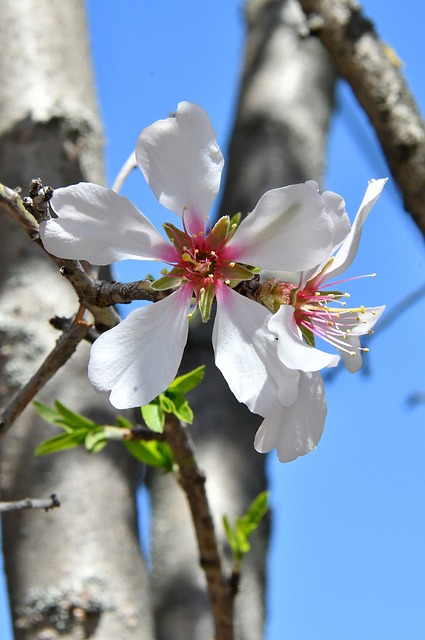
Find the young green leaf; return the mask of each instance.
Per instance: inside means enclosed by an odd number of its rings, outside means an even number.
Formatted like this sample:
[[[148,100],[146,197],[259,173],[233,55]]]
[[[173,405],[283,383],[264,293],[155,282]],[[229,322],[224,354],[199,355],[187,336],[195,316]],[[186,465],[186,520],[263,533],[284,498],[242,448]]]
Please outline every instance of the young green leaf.
[[[100,452],[106,445],[108,441],[105,431],[104,427],[97,427],[86,432],[86,436],[84,442],[86,448],[89,452],[94,454]]]
[[[36,457],[70,449],[79,446],[84,443],[87,431],[84,429],[79,430],[74,430],[71,432],[61,433],[51,438],[46,440],[38,445],[35,450],[35,455]]]
[[[142,416],[147,426],[153,431],[158,433],[162,433],[164,425],[165,419],[163,407],[155,400],[148,404],[141,407]]]
[[[205,365],[201,365],[195,369],[181,376],[176,377],[174,381],[170,385],[165,393],[169,392],[184,394],[188,392],[200,384],[204,376],[205,369]]]
[[[84,428],[88,429],[92,428],[96,426],[96,422],[93,421],[80,414],[77,413],[71,410],[64,405],[58,400],[56,400],[55,405],[57,410],[63,417],[64,421],[69,427],[77,429]]]
[[[172,413],[181,421],[187,423],[192,424],[193,420],[193,412],[188,402],[183,394],[176,394],[169,392],[169,399],[172,399],[173,405],[173,409]]]
[[[124,444],[128,451],[137,459],[145,464],[162,469],[166,472],[169,472],[173,470],[174,460],[172,452],[168,444],[164,442],[154,440],[150,441],[144,441],[124,441]]]
[[[267,510],[267,506],[268,492],[261,492],[250,505],[245,515],[237,518],[234,527],[232,527],[227,516],[225,514],[222,519],[224,529],[232,554],[236,569],[239,570],[242,559],[250,549],[249,537],[258,526]]]
[[[55,409],[39,401],[35,400],[33,404],[37,412],[43,420],[52,424],[63,426],[67,426],[63,424],[63,416]]]

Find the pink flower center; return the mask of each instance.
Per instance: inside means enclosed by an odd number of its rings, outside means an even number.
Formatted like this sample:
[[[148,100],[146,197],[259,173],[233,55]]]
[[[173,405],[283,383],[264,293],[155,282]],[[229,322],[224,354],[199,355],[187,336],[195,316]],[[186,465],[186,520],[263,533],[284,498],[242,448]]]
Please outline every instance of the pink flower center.
[[[211,307],[215,294],[217,283],[221,282],[232,287],[243,280],[251,279],[253,275],[251,271],[245,267],[232,261],[226,251],[226,258],[223,257],[223,250],[235,232],[235,226],[230,224],[229,216],[222,217],[214,226],[208,234],[203,231],[191,235],[185,226],[183,213],[183,231],[168,223],[164,224],[164,228],[175,250],[175,260],[169,263],[173,268],[162,277],[151,285],[156,289],[174,288],[181,285],[189,283],[193,286],[193,290],[196,301],[192,313],[199,308],[203,321],[209,320]]]
[[[346,299],[351,296],[347,293],[334,290],[330,291],[323,290],[357,278],[352,278],[324,284],[324,270],[311,280],[301,289],[292,283],[272,278],[263,283],[260,290],[260,299],[274,314],[282,304],[290,304],[295,308],[294,319],[308,345],[315,346],[315,338],[319,338],[332,345],[338,349],[350,354],[355,355],[348,340],[353,328],[366,321],[362,316],[366,311],[365,306],[353,307],[347,307]],[[369,349],[359,347],[365,352]]]
[[[313,280],[308,282],[304,289],[295,291],[291,303],[295,308],[295,320],[308,344],[314,345],[314,337],[320,338],[338,349],[348,353],[355,354],[347,343],[350,334],[353,328],[363,321],[361,316],[367,311],[364,306],[348,308],[345,299],[350,297],[348,293],[334,291],[328,292],[315,288],[320,284]],[[328,288],[340,282],[324,285]],[[368,349],[361,349],[367,352]]]

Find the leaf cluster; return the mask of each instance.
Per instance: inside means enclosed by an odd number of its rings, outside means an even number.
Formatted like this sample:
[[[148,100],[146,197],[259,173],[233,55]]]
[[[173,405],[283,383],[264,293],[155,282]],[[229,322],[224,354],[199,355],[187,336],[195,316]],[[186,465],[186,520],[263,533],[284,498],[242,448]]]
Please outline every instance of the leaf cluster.
[[[250,545],[249,538],[253,532],[257,529],[268,508],[268,492],[264,491],[257,496],[248,508],[247,512],[243,516],[237,517],[234,526],[231,525],[228,516],[224,515],[222,521],[227,540],[231,550],[236,571],[240,571],[240,566],[244,556],[250,551]]]

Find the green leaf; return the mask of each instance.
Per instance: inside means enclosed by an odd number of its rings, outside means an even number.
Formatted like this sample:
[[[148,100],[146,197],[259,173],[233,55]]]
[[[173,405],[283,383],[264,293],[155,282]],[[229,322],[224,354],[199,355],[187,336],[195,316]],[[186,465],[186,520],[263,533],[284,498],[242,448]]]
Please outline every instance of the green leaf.
[[[194,416],[191,408],[187,400],[183,394],[173,394],[169,393],[172,398],[174,409],[172,413],[180,420],[187,423],[192,424]]]
[[[176,377],[174,381],[170,384],[167,390],[176,393],[184,394],[188,392],[200,384],[204,376],[205,369],[205,365],[201,365],[195,369],[181,376]]]
[[[61,414],[55,409],[41,402],[36,400],[33,404],[37,412],[41,418],[48,422],[52,424],[63,426],[63,418]]]
[[[141,407],[142,416],[147,426],[153,431],[158,433],[162,433],[164,425],[165,420],[164,411],[161,405],[154,401]],[[132,425],[129,427],[132,428]]]
[[[258,495],[249,507],[245,515],[237,519],[237,527],[248,537],[259,525],[267,510],[268,492],[264,491]]]
[[[132,430],[133,428],[133,424],[126,418],[123,416],[120,415],[116,416],[116,425],[121,428],[126,429]]]
[[[71,410],[61,403],[60,401],[56,400],[55,403],[56,408],[63,417],[65,424],[74,429],[84,428],[88,429],[92,428],[96,426],[96,422],[93,421],[80,414],[77,413]]]
[[[61,433],[39,444],[35,450],[35,456],[39,457],[40,456],[66,450],[79,446],[84,443],[87,431],[82,429],[80,430],[74,430],[70,433]]]
[[[224,529],[233,557],[236,567],[238,568],[244,556],[250,549],[249,537],[258,526],[267,510],[268,492],[261,492],[250,505],[245,515],[236,519],[235,526],[232,527],[227,516],[225,514],[222,519]]]
[[[102,450],[106,445],[108,441],[105,431],[104,427],[98,427],[87,432],[84,442],[86,449],[91,453],[95,454]]]
[[[175,408],[173,400],[168,394],[167,396],[167,392],[165,392],[160,394],[159,399],[160,405],[163,410],[167,413],[175,413]]]
[[[144,441],[124,441],[124,444],[128,451],[137,459],[145,464],[162,469],[167,472],[173,471],[174,461],[172,452],[168,444],[164,442],[155,440],[149,441]]]

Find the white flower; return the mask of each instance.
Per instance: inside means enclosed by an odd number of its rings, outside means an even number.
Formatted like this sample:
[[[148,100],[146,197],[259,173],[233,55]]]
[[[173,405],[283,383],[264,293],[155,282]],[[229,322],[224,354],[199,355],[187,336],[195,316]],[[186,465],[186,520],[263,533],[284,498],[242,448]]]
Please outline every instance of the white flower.
[[[349,295],[338,290],[340,284],[347,281],[334,279],[352,264],[358,248],[363,224],[385,185],[386,179],[370,181],[350,232],[341,245],[336,245],[337,253],[332,257],[332,252],[320,266],[300,274],[297,285],[290,282],[275,281],[272,286],[275,301],[281,302],[281,306],[268,323],[269,329],[278,337],[277,346],[279,358],[287,367],[303,371],[318,371],[323,368],[336,366],[340,358],[338,354],[331,354],[314,346],[315,338],[319,338],[335,347],[342,356],[348,370],[354,372],[360,369],[362,364],[360,336],[370,333],[384,310],[384,306],[369,308],[363,306],[347,308],[345,300]]]
[[[324,260],[335,245],[341,243],[350,229],[342,198],[335,194],[320,196],[315,183],[298,184],[272,190],[264,194],[251,214],[235,229],[224,215],[211,230],[208,214],[219,189],[223,160],[209,116],[197,105],[185,102],[179,104],[175,117],[160,120],[142,131],[137,144],[136,157],[140,168],[160,203],[181,217],[183,230],[168,223],[163,226],[171,243],[167,242],[143,214],[128,200],[107,189],[94,184],[84,183],[56,190],[51,203],[57,217],[41,224],[41,236],[47,251],[64,258],[82,259],[101,265],[122,259],[161,260],[172,268],[153,288],[176,288],[173,293],[161,301],[134,311],[116,327],[101,335],[92,347],[89,376],[94,388],[101,392],[111,391],[110,402],[119,409],[144,405],[166,389],[176,375],[188,335],[188,317],[198,308],[204,321],[209,319],[213,299],[217,300],[217,313],[213,333],[216,362],[238,400],[260,415],[277,414],[294,403],[298,393],[299,372],[286,367],[277,357],[275,336],[266,328],[271,315],[266,308],[234,291],[232,286],[253,276],[245,264],[266,269],[299,271],[312,268]]]

